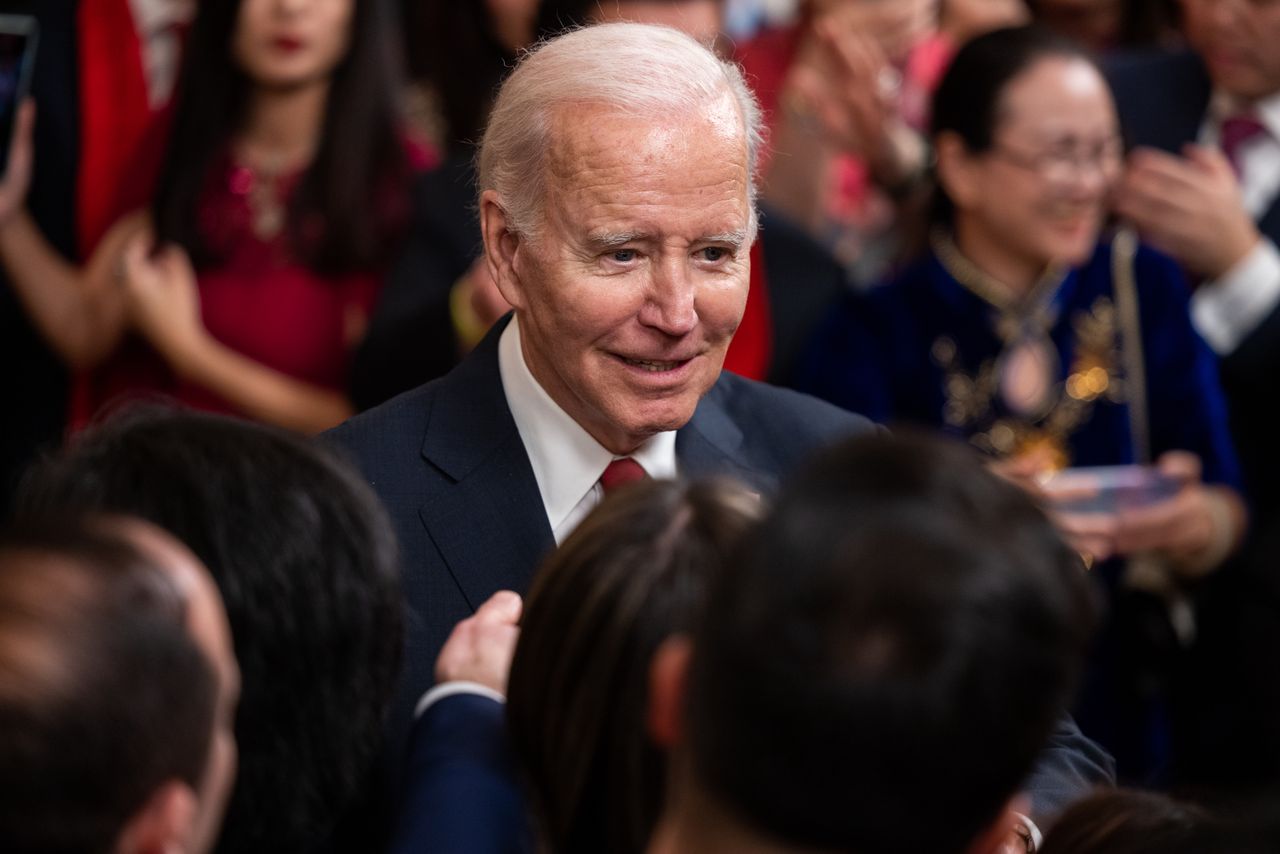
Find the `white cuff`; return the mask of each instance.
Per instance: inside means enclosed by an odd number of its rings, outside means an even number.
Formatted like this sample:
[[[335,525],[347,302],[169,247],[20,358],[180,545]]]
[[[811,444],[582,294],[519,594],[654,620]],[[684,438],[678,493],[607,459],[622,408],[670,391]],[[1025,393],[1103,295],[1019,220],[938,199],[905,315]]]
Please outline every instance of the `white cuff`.
[[[1195,327],[1210,346],[1221,356],[1233,352],[1255,327],[1270,314],[1280,300],[1280,253],[1272,241],[1264,238],[1243,258],[1218,279],[1206,282],[1196,290],[1191,299],[1191,312]]]
[[[468,694],[486,697],[500,703],[505,703],[505,697],[499,692],[485,685],[479,683],[466,681],[451,681],[436,685],[424,694],[416,707],[414,715],[415,719],[421,717],[430,706],[448,697],[460,694]]]
[[[1018,813],[1014,813],[1023,824],[1031,839],[1031,851],[1038,851],[1041,847],[1043,843],[1043,837],[1041,831],[1032,819],[1028,816]]]

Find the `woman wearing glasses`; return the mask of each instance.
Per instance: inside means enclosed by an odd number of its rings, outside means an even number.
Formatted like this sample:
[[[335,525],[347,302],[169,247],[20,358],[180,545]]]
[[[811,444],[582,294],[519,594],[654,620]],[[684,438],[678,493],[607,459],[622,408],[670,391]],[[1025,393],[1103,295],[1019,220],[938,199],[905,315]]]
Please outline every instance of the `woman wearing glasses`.
[[[1082,725],[1116,752],[1123,773],[1140,777],[1155,773],[1168,752],[1160,700],[1148,694],[1151,632],[1138,626],[1157,625],[1169,643],[1188,626],[1179,595],[1181,581],[1216,568],[1238,544],[1246,518],[1214,358],[1190,325],[1186,282],[1171,260],[1137,244],[1129,231],[1104,234],[1111,188],[1123,170],[1123,150],[1111,94],[1095,65],[1079,48],[1035,28],[1014,28],[979,36],[959,52],[935,94],[931,127],[938,181],[927,256],[892,283],[848,299],[821,329],[799,383],[806,390],[878,420],[935,427],[964,438],[994,458],[1002,471],[1037,491],[1055,471],[1070,467],[1152,464],[1151,491],[1131,503],[1099,512],[1059,514],[1064,533],[1090,559],[1101,561],[1097,575],[1113,595],[1112,619],[1080,715]]]

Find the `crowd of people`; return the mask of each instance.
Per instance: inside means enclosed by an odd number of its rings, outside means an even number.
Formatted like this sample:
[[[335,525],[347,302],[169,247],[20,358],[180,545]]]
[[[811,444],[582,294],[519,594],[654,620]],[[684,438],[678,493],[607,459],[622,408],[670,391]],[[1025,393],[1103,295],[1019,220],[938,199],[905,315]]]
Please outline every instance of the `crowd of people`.
[[[1259,852],[1280,850],[1280,686],[1264,663],[1280,651],[1280,490],[1266,387],[1280,353],[1280,5],[1249,0],[400,0],[44,0],[0,5],[39,24],[30,95],[17,109],[0,194],[0,337],[11,354],[0,433],[0,850],[19,852],[782,852]]]

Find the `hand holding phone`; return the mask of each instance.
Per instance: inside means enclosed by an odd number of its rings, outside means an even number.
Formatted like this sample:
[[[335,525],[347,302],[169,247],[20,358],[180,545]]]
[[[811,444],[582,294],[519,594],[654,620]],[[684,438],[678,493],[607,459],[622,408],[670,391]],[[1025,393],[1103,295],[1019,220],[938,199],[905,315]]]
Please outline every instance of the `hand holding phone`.
[[[37,26],[34,18],[27,16],[0,15],[0,222],[5,222],[24,201],[30,177],[32,154],[32,132],[34,121],[34,106],[28,98],[37,37]]]
[[[1111,514],[1152,505],[1174,496],[1182,486],[1181,480],[1156,468],[1138,465],[1073,468],[1062,470],[1047,478],[1041,485],[1042,490],[1056,511],[1067,514],[1105,513]]]

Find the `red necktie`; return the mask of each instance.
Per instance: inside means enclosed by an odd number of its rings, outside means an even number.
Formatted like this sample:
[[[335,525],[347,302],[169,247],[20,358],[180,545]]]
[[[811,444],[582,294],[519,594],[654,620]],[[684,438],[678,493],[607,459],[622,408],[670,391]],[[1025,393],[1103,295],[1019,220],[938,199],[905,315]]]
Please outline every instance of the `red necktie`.
[[[1267,132],[1265,126],[1252,114],[1236,114],[1223,120],[1220,130],[1220,146],[1233,168],[1238,178],[1241,174],[1240,156],[1246,144],[1251,140]]]
[[[599,479],[603,489],[606,494],[617,488],[636,481],[642,480],[648,477],[647,473],[633,458],[625,457],[611,461]]]

